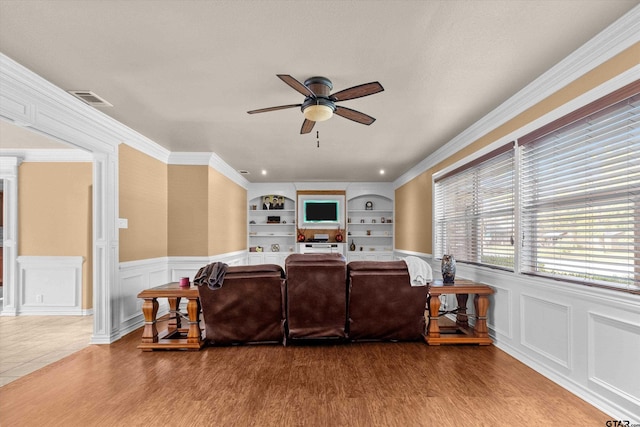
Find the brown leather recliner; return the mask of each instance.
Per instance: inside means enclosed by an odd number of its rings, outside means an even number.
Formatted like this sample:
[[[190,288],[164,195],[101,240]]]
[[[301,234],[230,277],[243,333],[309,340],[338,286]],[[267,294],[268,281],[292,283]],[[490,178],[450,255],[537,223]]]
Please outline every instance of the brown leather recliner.
[[[215,345],[226,345],[240,343],[252,343],[265,342],[282,343],[284,339],[285,323],[284,300],[284,271],[280,266],[272,264],[249,266],[229,266],[225,275],[222,286],[217,289],[210,289],[206,284],[198,287],[202,312],[205,324],[206,342]]]
[[[429,286],[412,287],[406,263],[402,261],[353,261],[348,264],[349,286],[348,314],[349,318],[349,339],[354,341],[363,340],[389,340],[406,341],[422,339],[425,331],[425,310]]]
[[[294,340],[319,339],[340,339],[346,337],[346,324],[347,320],[346,307],[347,284],[346,279],[346,262],[344,256],[340,254],[293,254],[288,256],[285,262],[286,275],[287,279],[286,287],[288,334],[288,339]]]

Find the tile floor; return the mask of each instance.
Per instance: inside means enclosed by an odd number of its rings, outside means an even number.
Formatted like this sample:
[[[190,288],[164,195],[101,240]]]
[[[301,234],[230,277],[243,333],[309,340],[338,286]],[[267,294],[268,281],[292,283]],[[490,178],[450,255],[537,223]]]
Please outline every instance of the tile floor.
[[[0,318],[0,387],[84,348],[88,346],[93,329],[93,316],[9,316]]]

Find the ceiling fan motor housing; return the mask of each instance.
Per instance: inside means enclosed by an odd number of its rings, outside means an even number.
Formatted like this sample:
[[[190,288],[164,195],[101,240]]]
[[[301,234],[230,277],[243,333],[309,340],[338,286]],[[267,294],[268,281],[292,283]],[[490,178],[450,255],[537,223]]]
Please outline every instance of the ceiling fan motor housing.
[[[305,80],[304,85],[310,89],[316,96],[321,97],[329,97],[330,92],[333,88],[332,83],[329,79],[324,77],[316,76],[317,77],[312,77]]]
[[[333,88],[331,81],[324,77],[312,77],[304,81],[304,85],[310,89],[316,96],[315,97],[307,96],[301,106],[301,110],[304,114],[309,107],[313,107],[314,112],[308,111],[305,117],[311,120],[318,121],[328,120],[336,109],[335,103],[330,98],[330,93]]]

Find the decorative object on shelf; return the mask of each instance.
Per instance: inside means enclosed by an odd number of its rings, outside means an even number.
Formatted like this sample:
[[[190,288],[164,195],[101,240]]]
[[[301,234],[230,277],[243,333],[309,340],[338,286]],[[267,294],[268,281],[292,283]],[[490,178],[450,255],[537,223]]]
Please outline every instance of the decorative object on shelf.
[[[338,231],[335,236],[335,241],[339,243],[341,243],[343,240],[343,231],[340,229],[338,229]]]
[[[271,247],[271,251],[274,252],[278,252],[280,251],[280,247],[279,244],[272,244]]]
[[[386,223],[392,223],[392,219],[391,218],[387,218],[386,221]]]
[[[372,235],[371,234],[371,230],[366,230],[367,237],[368,236]]]
[[[282,224],[286,224],[287,222],[288,221],[284,220],[283,219]]]
[[[263,197],[262,210],[280,210],[284,209],[284,197],[275,195],[267,195]]]
[[[257,205],[254,204],[250,206],[250,210],[257,210]]]
[[[263,248],[260,246],[256,246],[256,252],[263,252]]]
[[[297,241],[300,242],[304,242],[306,239],[304,232],[305,232],[305,229],[299,229],[298,232],[297,237]]]
[[[365,210],[373,210],[373,202],[371,201],[366,201],[365,206]]]
[[[360,223],[365,223],[365,221],[366,220],[362,219],[361,218]]]
[[[352,240],[349,248],[351,252],[352,251],[355,251],[356,247],[356,246],[353,240]]]
[[[256,224],[255,220],[252,220],[248,223],[253,225]]]
[[[280,222],[280,216],[268,216],[267,219],[267,223],[270,224],[279,224]]]
[[[441,270],[443,278],[443,283],[449,283],[453,284],[455,279],[456,267],[456,263],[455,259],[453,255],[443,255],[441,263]]]
[[[381,217],[381,223],[385,223],[385,217]]]
[[[374,220],[373,218],[371,221],[372,224],[375,224],[376,222],[375,218]]]
[[[359,249],[361,251],[363,251],[363,247],[361,245]]]
[[[352,218],[348,217],[347,222],[350,223],[351,223],[351,219]]]

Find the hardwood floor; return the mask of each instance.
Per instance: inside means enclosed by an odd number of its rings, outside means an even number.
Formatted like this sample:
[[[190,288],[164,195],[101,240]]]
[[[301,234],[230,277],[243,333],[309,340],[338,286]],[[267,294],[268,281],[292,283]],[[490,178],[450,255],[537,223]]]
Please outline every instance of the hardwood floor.
[[[270,345],[207,348],[199,352],[173,351],[140,352],[137,348],[141,334],[140,329],[111,345],[93,345],[0,388],[0,426],[96,426],[173,425],[206,426],[221,425],[254,426],[415,426],[552,425],[569,423],[573,425],[604,425],[610,417],[545,378],[493,346],[452,346],[430,347],[422,343],[373,343],[282,347]]]

